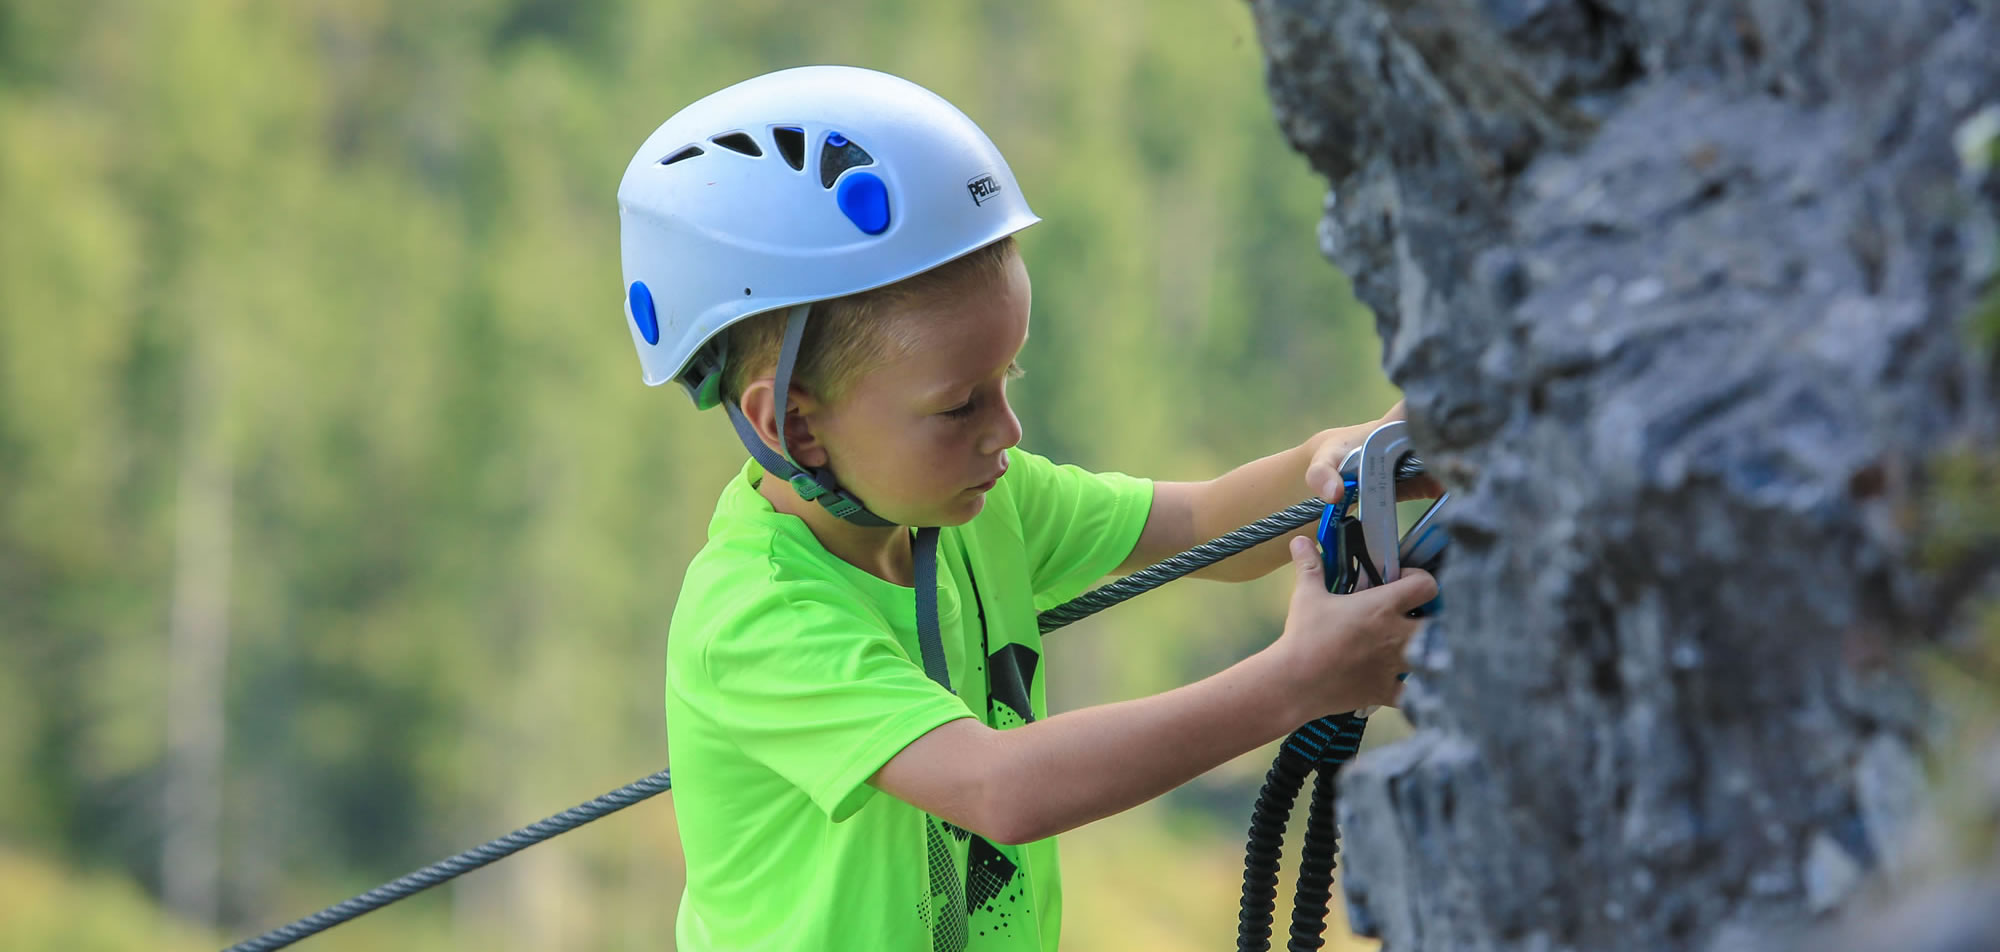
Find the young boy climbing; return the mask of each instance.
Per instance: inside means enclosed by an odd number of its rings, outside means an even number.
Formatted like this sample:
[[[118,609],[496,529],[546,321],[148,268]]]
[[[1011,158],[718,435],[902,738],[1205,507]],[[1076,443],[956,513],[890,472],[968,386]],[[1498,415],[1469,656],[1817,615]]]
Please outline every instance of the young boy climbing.
[[[682,951],[827,949],[1054,950],[1061,913],[1055,834],[1145,802],[1318,716],[1394,701],[1411,611],[1436,593],[1423,572],[1350,596],[1327,595],[1309,538],[1290,539],[1297,580],[1284,632],[1269,646],[1218,674],[1163,694],[1049,716],[1036,615],[1111,573],[1133,571],[1295,502],[1302,492],[1338,494],[1337,465],[1375,424],[1335,429],[1204,483],[1167,483],[1057,465],[1017,447],[1022,435],[1006,394],[1029,330],[1030,282],[1011,235],[1036,221],[999,151],[967,117],[930,91],[886,74],[845,67],[807,67],[760,76],[702,99],[670,118],[637,151],[619,189],[628,322],[649,385],[680,381],[701,407],[724,406],[752,458],[721,492],[704,547],[689,566],[669,629],[666,704],[677,817],[689,875],[675,934]],[[1232,580],[1259,577],[1287,560],[1277,541],[1215,565],[1207,574]]]

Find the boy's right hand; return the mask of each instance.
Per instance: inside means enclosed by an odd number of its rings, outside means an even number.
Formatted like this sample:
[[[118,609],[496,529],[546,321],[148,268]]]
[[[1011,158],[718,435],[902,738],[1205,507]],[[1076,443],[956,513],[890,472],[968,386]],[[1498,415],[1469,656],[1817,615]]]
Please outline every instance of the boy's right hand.
[[[1397,675],[1406,670],[1405,646],[1422,622],[1407,615],[1437,596],[1435,578],[1421,569],[1405,568],[1399,580],[1345,596],[1327,592],[1322,563],[1310,537],[1296,535],[1290,543],[1296,578],[1285,629],[1273,647],[1285,660],[1285,668],[1296,675],[1295,685],[1309,712],[1300,721],[1395,702],[1401,690]]]

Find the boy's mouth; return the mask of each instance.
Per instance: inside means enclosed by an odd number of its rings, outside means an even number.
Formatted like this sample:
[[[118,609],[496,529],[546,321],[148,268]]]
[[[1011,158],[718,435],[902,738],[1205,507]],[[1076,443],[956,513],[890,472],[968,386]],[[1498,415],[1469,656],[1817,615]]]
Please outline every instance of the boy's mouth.
[[[999,478],[1004,475],[1008,468],[1006,460],[1003,457],[998,473],[991,479],[985,482],[972,487],[971,490],[982,492],[989,491],[995,487]]]

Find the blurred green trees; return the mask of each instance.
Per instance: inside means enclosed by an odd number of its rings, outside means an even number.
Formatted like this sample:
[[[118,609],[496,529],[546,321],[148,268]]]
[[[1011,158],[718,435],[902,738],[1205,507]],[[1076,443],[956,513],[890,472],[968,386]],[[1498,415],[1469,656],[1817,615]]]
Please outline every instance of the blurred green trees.
[[[665,618],[719,486],[741,458],[721,418],[697,416],[677,390],[644,388],[621,320],[614,189],[633,148],[677,107],[768,69],[819,61],[865,65],[906,75],[952,99],[998,141],[1044,222],[1022,235],[1039,311],[1019,394],[1029,448],[1066,460],[1167,478],[1197,478],[1387,407],[1374,336],[1337,275],[1312,250],[1320,187],[1274,131],[1247,11],[1236,5],[1093,0],[938,3],[295,0],[0,0],[0,846],[0,868],[65,914],[0,913],[0,946],[88,947],[93,935],[162,935],[102,918],[140,916],[135,887],[239,937],[601,792],[669,763],[660,708]],[[665,797],[322,939],[314,947],[668,948],[681,872]],[[1226,885],[1252,770],[1081,838],[1069,906],[1075,946],[1117,934],[1092,908],[1136,909],[1191,949],[1226,942],[1235,900]],[[1226,590],[1187,583],[1065,633],[1052,659],[1058,707],[1156,691],[1218,668],[1276,632],[1284,580]],[[1140,887],[1116,864],[1125,852],[1187,871]],[[162,856],[210,857],[215,875]]]

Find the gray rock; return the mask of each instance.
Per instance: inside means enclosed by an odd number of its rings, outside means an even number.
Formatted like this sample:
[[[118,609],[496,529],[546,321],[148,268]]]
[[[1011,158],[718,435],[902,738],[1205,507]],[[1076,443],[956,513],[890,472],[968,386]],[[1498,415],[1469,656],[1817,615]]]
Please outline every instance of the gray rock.
[[[1418,641],[1406,704],[1417,734],[1356,761],[1343,779],[1344,874],[1352,920],[1398,951],[1748,948],[1854,896],[1919,804],[1916,747],[1927,725],[1903,649],[1936,635],[1965,592],[1943,589],[1919,567],[1908,517],[1932,456],[1951,444],[1995,445],[2000,381],[1992,353],[1966,346],[1961,324],[1991,271],[1997,174],[1961,157],[1965,127],[2000,103],[2000,10],[1984,0],[1253,0],[1277,118],[1289,139],[1331,183],[1320,243],[1376,314],[1387,371],[1408,397],[1415,443],[1459,499],[1445,586],[1449,608]]]

